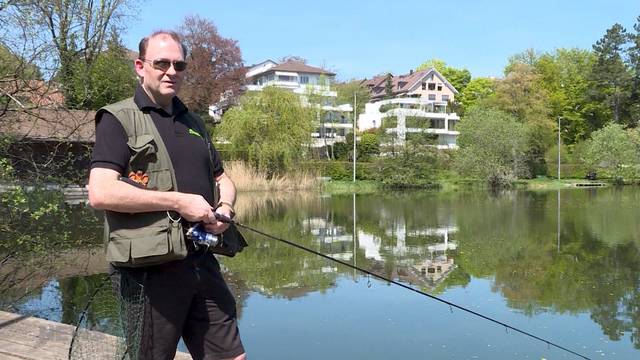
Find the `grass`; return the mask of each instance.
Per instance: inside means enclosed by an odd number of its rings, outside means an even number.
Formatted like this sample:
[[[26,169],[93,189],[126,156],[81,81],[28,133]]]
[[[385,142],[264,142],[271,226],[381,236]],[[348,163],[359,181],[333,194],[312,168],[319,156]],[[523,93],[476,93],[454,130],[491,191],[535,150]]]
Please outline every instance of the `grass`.
[[[326,181],[323,185],[323,191],[329,193],[335,194],[348,193],[374,193],[382,189],[381,183],[375,181],[363,180],[352,181],[334,180]]]
[[[235,161],[231,162],[227,162],[225,166],[225,172],[234,182],[238,191],[246,192],[259,191],[289,191],[316,190],[321,188],[321,181],[313,174],[309,172],[305,172],[282,175],[269,178],[266,173],[258,171],[240,161]]]

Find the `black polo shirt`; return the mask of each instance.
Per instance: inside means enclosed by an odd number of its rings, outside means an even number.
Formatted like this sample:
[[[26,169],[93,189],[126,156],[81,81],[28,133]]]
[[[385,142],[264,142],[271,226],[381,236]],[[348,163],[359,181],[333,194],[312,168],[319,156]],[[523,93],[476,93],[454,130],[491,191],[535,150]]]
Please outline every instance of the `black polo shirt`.
[[[134,103],[145,113],[149,113],[168,151],[176,175],[178,190],[182,192],[202,195],[209,203],[213,204],[213,198],[212,185],[209,181],[209,151],[203,138],[194,134],[198,129],[190,130],[184,116],[189,110],[177,97],[173,97],[173,114],[168,113],[152,101],[139,84],[134,95]],[[96,120],[96,139],[92,157],[91,168],[107,168],[117,171],[124,176],[131,154],[130,148],[127,144],[128,138],[124,129],[118,120],[111,114],[107,112],[102,112]],[[214,178],[224,173],[220,157],[217,151],[213,147],[212,152]]]

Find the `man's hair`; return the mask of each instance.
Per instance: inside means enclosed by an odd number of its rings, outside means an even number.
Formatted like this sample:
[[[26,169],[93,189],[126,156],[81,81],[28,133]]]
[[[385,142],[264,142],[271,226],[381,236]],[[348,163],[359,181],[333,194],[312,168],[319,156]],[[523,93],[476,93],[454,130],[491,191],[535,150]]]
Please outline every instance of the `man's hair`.
[[[178,33],[168,30],[160,30],[155,32],[143,38],[139,43],[139,54],[138,59],[145,59],[146,52],[148,45],[150,39],[155,37],[164,35],[168,36],[175,41],[181,46],[184,58],[186,59],[187,54],[187,50],[186,46],[182,43],[181,39]]]

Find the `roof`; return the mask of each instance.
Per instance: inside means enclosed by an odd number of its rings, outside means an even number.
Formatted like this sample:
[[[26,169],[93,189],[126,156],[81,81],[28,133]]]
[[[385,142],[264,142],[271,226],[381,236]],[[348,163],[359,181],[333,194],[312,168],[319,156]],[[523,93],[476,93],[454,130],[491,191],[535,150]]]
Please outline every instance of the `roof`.
[[[53,108],[59,108],[64,106],[65,100],[63,92],[54,84],[39,80],[21,80],[17,79],[12,81],[7,81],[1,84],[0,88],[0,92],[8,94],[13,97],[14,101],[17,101],[19,106],[31,106]]]
[[[0,134],[16,137],[21,140],[26,139],[35,140],[56,141],[95,142],[95,128],[94,121],[95,111],[77,110],[37,109],[26,112],[10,110],[0,117]]]
[[[408,92],[422,83],[423,79],[432,74],[436,76],[449,88],[455,93],[459,92],[445,79],[443,75],[438,72],[435,68],[431,67],[431,68],[407,74],[395,76],[392,77],[392,81],[393,95],[400,95]],[[371,92],[372,97],[376,98],[385,95],[386,75],[379,75],[370,80],[365,81],[363,84],[369,87]]]
[[[324,74],[325,75],[333,76],[336,74],[318,67],[309,66],[301,62],[295,61],[289,61],[277,65],[269,69],[269,71],[286,71],[304,73]]]

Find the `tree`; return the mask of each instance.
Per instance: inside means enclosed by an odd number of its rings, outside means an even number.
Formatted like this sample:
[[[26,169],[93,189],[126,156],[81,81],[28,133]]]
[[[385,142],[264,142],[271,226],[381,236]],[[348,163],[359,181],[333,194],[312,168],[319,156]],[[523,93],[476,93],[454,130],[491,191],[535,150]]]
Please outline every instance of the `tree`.
[[[518,63],[511,67],[511,72],[503,79],[497,83],[495,95],[491,100],[494,105],[513,116],[524,125],[529,136],[525,137],[529,140],[527,155],[527,161],[530,175],[546,174],[546,164],[544,155],[549,147],[553,144],[555,124],[550,118],[547,93],[541,85],[540,77],[533,66],[526,64]]]
[[[609,28],[604,36],[593,45],[593,49],[596,57],[596,61],[592,70],[590,88],[590,94],[592,98],[606,105],[614,122],[624,124],[629,124],[631,120],[628,111],[629,101],[631,94],[631,84],[632,76],[623,59],[623,48],[628,38],[626,31],[620,24],[615,24]]]
[[[632,88],[630,96],[630,113],[632,120],[640,121],[640,16],[638,16],[634,28],[635,33],[630,34],[630,46],[628,50],[628,56],[630,68],[633,75],[632,84]]]
[[[187,56],[189,66],[184,83],[181,97],[190,109],[201,114],[207,113],[209,106],[221,102],[223,107],[228,107],[236,101],[240,93],[240,89],[244,82],[245,73],[241,53],[236,40],[220,36],[216,27],[212,21],[196,16],[187,16],[178,30],[183,40],[190,52]]]
[[[528,142],[526,128],[511,115],[502,111],[489,108],[476,107],[471,109],[458,125],[457,130],[461,132],[458,141],[459,149],[455,155],[454,165],[460,174],[485,180],[493,187],[509,186],[513,180],[529,175],[526,163],[526,154]]]
[[[108,104],[127,98],[133,93],[138,82],[132,67],[132,60],[128,57],[127,50],[121,43],[115,30],[108,41],[106,50],[97,55],[96,59],[89,65],[82,61],[76,61],[72,66],[71,86],[67,94],[67,104],[73,108],[90,109],[96,110]]]
[[[16,41],[10,48],[19,48],[23,46],[30,48],[37,48],[40,55],[38,65],[57,79],[68,99],[73,99],[69,94],[73,93],[74,73],[78,62],[84,62],[86,71],[90,70],[93,63],[104,49],[110,29],[120,29],[125,15],[130,12],[134,2],[130,0],[105,0],[98,3],[90,0],[35,0],[33,1],[17,1],[7,7],[4,11],[17,27],[11,31],[11,38],[17,38],[22,37],[21,41]],[[48,55],[43,58],[42,54]]]
[[[224,114],[222,123],[218,126],[219,136],[230,142],[230,150],[259,170],[264,171],[270,176],[292,170],[299,160],[304,157],[307,146],[310,142],[315,119],[314,109],[302,106],[298,96],[286,90],[273,87],[266,87],[260,92],[248,93],[241,97],[239,105],[232,108]]]
[[[480,102],[491,97],[495,93],[496,80],[489,78],[480,77],[472,79],[460,94],[457,98],[457,102],[461,105],[461,114],[464,114],[468,110],[475,106]]]
[[[553,120],[561,116],[562,138],[564,144],[572,144],[587,139],[593,131],[601,128],[597,115],[603,112],[602,106],[590,99],[588,95],[591,71],[595,62],[595,57],[593,53],[587,50],[575,49],[564,49],[560,48],[553,53],[547,53],[540,56],[534,66],[539,76],[541,86],[545,89],[548,96],[548,105],[550,109],[550,116]]]
[[[336,100],[337,104],[353,104],[354,100],[354,95],[357,95],[356,115],[364,112],[365,104],[369,101],[370,97],[370,93],[368,89],[360,83],[362,82],[358,80],[351,80],[343,83],[337,83],[334,85],[337,92],[337,96]]]
[[[393,77],[391,73],[387,73],[385,81],[385,94],[384,99],[389,99],[393,97]]]
[[[638,175],[640,168],[640,154],[636,151],[636,146],[629,135],[620,124],[612,123],[593,133],[591,139],[587,141],[582,159],[585,164],[592,169],[596,169],[605,176],[619,179],[633,177]]]
[[[380,150],[378,135],[376,133],[368,132],[364,132],[360,137],[360,142],[357,147],[358,159],[362,161],[369,161],[371,157],[379,154]]]
[[[507,64],[505,67],[504,72],[505,76],[512,72],[516,66],[521,65],[527,65],[533,67],[539,61],[540,55],[535,49],[529,48],[522,52],[511,56],[508,60]]]

